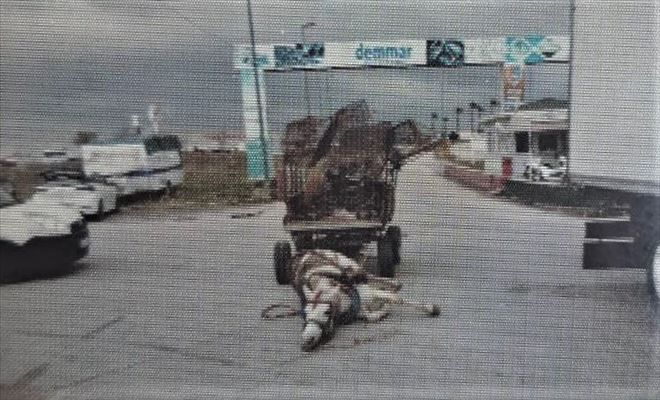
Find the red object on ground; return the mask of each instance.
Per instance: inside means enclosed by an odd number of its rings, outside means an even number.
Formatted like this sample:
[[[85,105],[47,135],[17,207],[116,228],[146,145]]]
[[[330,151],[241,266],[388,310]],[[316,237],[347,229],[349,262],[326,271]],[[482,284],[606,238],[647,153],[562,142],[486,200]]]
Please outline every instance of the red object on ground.
[[[506,176],[495,175],[486,173],[486,172],[452,164],[446,164],[444,170],[444,175],[451,180],[468,187],[483,191],[492,192],[499,192],[503,190],[505,185],[509,178]]]
[[[502,176],[508,178],[510,178],[513,174],[513,163],[511,158],[510,157],[506,157],[502,159]]]

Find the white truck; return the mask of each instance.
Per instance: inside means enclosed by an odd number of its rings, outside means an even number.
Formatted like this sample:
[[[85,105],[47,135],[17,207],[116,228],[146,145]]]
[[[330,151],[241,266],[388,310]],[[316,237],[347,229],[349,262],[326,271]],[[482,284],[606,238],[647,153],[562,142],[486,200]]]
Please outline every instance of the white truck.
[[[0,188],[0,264],[0,282],[4,283],[18,281],[59,272],[85,256],[89,249],[89,239],[87,225],[79,211],[66,207],[29,201],[20,205],[16,200],[10,186],[2,184]]]
[[[586,224],[583,267],[589,269],[630,268],[644,268],[647,272],[649,288],[657,297],[660,293],[660,274],[657,249],[660,241],[660,162],[659,53],[660,4],[655,0],[639,0],[632,2],[600,2],[589,0],[574,0],[570,97],[571,102],[568,173],[571,182],[580,185],[590,192],[630,206],[630,218],[625,220],[593,220]]]
[[[181,154],[181,144],[176,136],[168,135],[154,135],[132,139],[106,143],[82,145],[82,167],[86,180],[102,180],[117,186],[120,197],[164,191],[171,192],[177,189],[183,183],[183,174]]]

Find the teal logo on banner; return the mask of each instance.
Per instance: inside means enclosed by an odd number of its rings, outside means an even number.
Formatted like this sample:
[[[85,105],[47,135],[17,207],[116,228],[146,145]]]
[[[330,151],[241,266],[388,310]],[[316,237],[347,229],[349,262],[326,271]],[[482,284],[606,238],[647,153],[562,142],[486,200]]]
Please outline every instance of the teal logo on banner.
[[[505,40],[505,63],[510,64],[538,64],[544,62],[545,58],[544,53],[548,53],[550,59],[554,54],[550,48],[547,45],[545,36],[541,35],[529,35],[531,36],[517,37],[507,37]]]

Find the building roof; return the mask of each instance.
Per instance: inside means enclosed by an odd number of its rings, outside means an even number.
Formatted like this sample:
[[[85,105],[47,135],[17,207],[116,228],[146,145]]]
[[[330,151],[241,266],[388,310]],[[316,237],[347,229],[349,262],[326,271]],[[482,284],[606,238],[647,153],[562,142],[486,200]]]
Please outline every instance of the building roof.
[[[503,112],[484,118],[481,122],[481,126],[487,129],[495,129],[500,133],[512,133],[516,131],[533,131],[538,132],[560,130],[568,130],[568,110],[569,102],[566,100],[560,100],[552,98],[545,98],[540,100],[521,105],[515,112]]]

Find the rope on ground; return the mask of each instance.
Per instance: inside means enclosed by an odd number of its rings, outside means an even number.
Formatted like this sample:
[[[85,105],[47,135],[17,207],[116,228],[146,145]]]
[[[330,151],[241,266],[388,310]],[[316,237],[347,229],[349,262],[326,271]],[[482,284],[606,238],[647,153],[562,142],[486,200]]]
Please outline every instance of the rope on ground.
[[[261,315],[262,319],[275,319],[293,317],[297,316],[301,314],[300,310],[288,305],[284,304],[273,304],[263,309]]]

